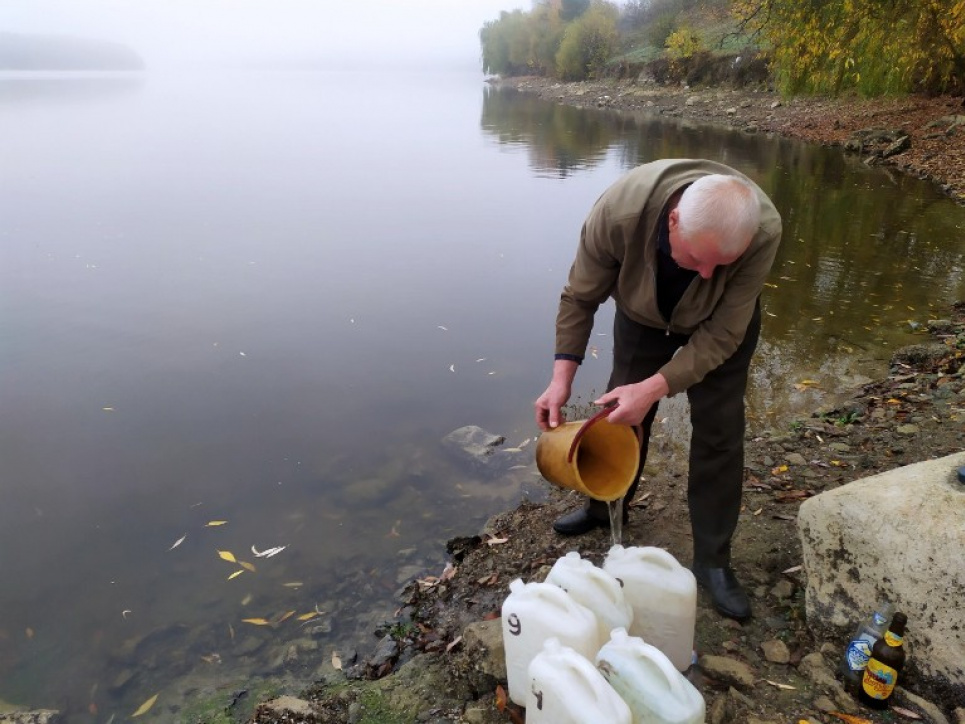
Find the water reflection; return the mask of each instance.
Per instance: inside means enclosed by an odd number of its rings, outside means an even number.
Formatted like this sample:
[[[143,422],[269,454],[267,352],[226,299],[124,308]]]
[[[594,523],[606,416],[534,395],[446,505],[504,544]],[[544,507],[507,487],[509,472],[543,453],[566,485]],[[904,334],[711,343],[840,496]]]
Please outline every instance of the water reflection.
[[[704,157],[725,162],[753,178],[770,196],[784,218],[783,242],[764,295],[765,331],[750,405],[760,419],[773,423],[813,404],[822,391],[841,390],[843,381],[881,372],[894,346],[915,341],[910,322],[938,316],[950,302],[965,297],[965,210],[941,195],[933,185],[910,177],[868,167],[836,149],[823,148],[769,135],[757,135],[675,119],[657,118],[643,114],[579,109],[545,101],[512,89],[488,88],[483,100],[482,128],[503,143],[529,143],[532,167],[539,172],[555,170],[561,177],[612,155],[625,169],[663,157]],[[822,384],[803,393],[793,385],[803,375]]]

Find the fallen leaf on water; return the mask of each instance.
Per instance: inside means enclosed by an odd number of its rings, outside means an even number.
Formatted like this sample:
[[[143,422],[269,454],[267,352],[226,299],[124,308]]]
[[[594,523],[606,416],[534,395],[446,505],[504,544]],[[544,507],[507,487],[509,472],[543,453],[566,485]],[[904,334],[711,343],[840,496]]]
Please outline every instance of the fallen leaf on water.
[[[452,364],[449,366],[449,370],[454,373],[455,371],[454,364]]]
[[[245,606],[246,606],[251,602],[252,598],[253,598],[251,593],[247,593],[240,602],[240,605]]]
[[[505,710],[507,703],[507,699],[505,691],[501,685],[497,685],[495,695],[496,693],[496,706],[497,710],[501,713]]]
[[[142,715],[149,711],[155,703],[159,695],[160,694],[155,694],[155,695],[146,700],[131,716],[133,717],[137,717]]]
[[[25,634],[28,639],[32,639],[34,637],[35,633],[33,629],[29,627],[28,626],[25,630]]]
[[[247,623],[254,625],[262,626],[266,625],[270,625],[270,621],[263,618],[246,618],[241,621]]]
[[[456,647],[462,641],[463,637],[461,635],[455,639],[447,645],[445,649],[446,653],[450,653],[452,649]]]
[[[920,720],[921,716],[915,712],[904,708],[896,706],[892,706],[892,711],[904,717],[909,718],[915,720]]]
[[[299,615],[297,618],[298,621],[307,621],[319,615],[317,612],[313,611],[303,614]]]
[[[238,561],[233,554],[229,551],[224,551],[218,550],[217,552],[220,558],[226,561],[234,563]]]
[[[212,520],[207,523],[204,527],[215,527],[225,525],[228,521],[220,520]]]
[[[334,669],[341,670],[342,668],[342,662],[336,651],[333,650],[331,660],[332,665]]]
[[[173,543],[168,550],[168,551],[172,550],[176,548],[183,543],[187,536],[187,533]]]
[[[233,627],[229,622],[228,626],[230,639],[234,640],[235,636],[235,632]]]
[[[793,685],[784,684],[765,679],[766,683],[783,690],[796,690],[796,687],[792,686]]]
[[[873,724],[872,720],[835,711],[827,712],[830,715],[850,724]]]
[[[234,572],[227,577],[227,580],[232,580],[237,577],[244,573],[244,572],[243,568],[242,570],[238,570]]]
[[[283,622],[296,613],[292,610],[287,612],[282,615],[277,619],[276,624]]]
[[[292,582],[287,582],[283,584],[283,586],[291,588],[297,588],[302,586],[303,582],[298,581],[294,581]]]
[[[121,611],[122,618],[126,619],[128,615],[132,613],[132,610],[128,609],[126,609]]]
[[[242,568],[251,572],[256,572],[256,569],[254,565],[248,562],[239,560],[237,562]]]
[[[437,325],[438,329],[445,331],[448,331],[447,327],[446,327],[442,325]]]
[[[252,553],[257,557],[261,557],[270,558],[286,549],[288,546],[278,546],[259,551],[252,544],[251,549]]]

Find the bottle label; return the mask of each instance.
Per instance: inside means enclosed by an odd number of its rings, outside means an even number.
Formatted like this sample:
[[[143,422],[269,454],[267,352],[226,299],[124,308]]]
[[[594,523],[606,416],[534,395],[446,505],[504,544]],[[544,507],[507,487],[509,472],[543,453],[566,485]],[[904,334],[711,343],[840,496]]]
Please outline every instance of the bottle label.
[[[849,669],[854,672],[863,671],[867,665],[871,655],[871,642],[865,638],[857,638],[850,641],[846,650],[846,659]]]
[[[862,687],[865,693],[873,699],[880,700],[888,699],[892,693],[897,682],[897,671],[872,657],[868,662],[862,681]]]
[[[902,645],[903,637],[895,633],[890,630],[887,630],[884,636],[884,639],[887,644],[892,647],[898,647]]]

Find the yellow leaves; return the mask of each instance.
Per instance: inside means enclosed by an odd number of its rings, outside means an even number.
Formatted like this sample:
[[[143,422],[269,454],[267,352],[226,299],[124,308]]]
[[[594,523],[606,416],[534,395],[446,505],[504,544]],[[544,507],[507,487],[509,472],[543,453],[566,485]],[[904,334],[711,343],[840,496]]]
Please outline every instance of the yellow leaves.
[[[776,477],[784,473],[788,472],[789,468],[788,465],[784,464],[776,467],[771,470],[771,474]]]
[[[243,574],[245,570],[239,570],[235,571],[227,577],[227,580],[232,580],[237,577]]]
[[[250,618],[242,619],[242,622],[247,623],[254,625],[261,626],[271,625],[271,622],[264,618],[257,617],[255,618]]]
[[[217,527],[222,526],[227,524],[227,521],[223,520],[213,520],[206,523],[205,527]]]
[[[220,558],[226,561],[233,563],[237,562],[236,556],[229,551],[224,551],[218,550],[217,552]]]
[[[154,705],[158,698],[159,694],[155,694],[144,702],[130,717],[138,717],[148,712]]]
[[[244,569],[250,572],[256,572],[256,569],[254,565],[248,562],[240,560],[236,562]]]
[[[300,615],[296,618],[297,621],[302,622],[310,620],[318,615],[319,615],[316,611],[312,611],[307,613]]]

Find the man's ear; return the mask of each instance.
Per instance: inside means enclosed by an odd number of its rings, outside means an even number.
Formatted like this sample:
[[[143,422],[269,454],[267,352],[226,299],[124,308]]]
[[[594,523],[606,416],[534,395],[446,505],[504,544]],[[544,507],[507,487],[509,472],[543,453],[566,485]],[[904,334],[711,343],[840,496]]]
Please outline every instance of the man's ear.
[[[675,230],[679,223],[679,212],[677,208],[669,210],[668,217],[668,230]]]

